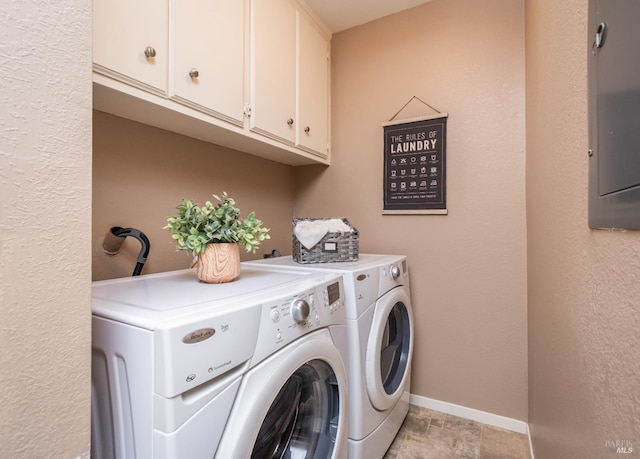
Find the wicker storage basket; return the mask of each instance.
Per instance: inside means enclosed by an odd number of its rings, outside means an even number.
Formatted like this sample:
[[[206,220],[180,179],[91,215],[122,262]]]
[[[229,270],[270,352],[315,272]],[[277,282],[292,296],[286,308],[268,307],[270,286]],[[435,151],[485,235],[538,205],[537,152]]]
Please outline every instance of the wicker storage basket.
[[[338,262],[358,261],[359,245],[359,234],[357,229],[351,225],[346,218],[340,218],[354,231],[345,233],[333,232],[327,233],[312,249],[308,249],[300,243],[294,233],[293,238],[293,260],[302,264]],[[294,218],[291,225],[294,229],[298,221],[313,220],[326,220],[329,218]]]

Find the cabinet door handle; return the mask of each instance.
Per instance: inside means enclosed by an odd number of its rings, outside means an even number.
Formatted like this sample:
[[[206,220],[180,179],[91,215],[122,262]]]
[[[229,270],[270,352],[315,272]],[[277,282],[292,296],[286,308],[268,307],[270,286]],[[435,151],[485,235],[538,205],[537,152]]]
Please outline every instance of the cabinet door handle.
[[[192,68],[189,72],[189,76],[192,78],[198,78],[199,76],[199,72],[196,68]]]
[[[304,128],[304,132],[306,133],[309,133],[310,132],[310,128],[311,127],[307,126]]]
[[[290,127],[291,126],[294,124],[294,120],[291,118],[290,117],[287,121],[287,123]]]
[[[148,58],[152,58],[156,56],[156,51],[153,47],[149,46],[147,46],[144,51],[145,56]]]

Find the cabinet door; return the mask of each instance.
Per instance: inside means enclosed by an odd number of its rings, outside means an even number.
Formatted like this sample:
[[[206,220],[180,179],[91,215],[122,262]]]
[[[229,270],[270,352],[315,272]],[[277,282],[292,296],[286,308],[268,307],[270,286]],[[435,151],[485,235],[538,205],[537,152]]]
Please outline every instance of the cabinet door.
[[[251,122],[251,130],[291,145],[295,145],[296,77],[296,6],[291,0],[252,0],[252,23],[251,94],[252,105]]]
[[[94,70],[154,93],[165,95],[167,91],[168,35],[168,0],[93,0],[93,50]]]
[[[329,94],[329,42],[311,21],[305,15],[298,13],[298,107],[297,146],[302,149],[326,157],[328,148],[329,132],[328,120]]]
[[[174,9],[172,41],[173,45],[173,63],[170,94],[181,102],[229,121],[242,127],[244,114],[244,0],[176,0]]]

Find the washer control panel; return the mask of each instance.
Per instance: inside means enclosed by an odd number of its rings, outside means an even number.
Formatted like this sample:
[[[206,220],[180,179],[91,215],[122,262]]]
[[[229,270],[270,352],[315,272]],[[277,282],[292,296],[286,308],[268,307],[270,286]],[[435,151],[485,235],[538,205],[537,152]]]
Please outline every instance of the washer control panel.
[[[345,295],[342,276],[333,274],[318,276],[311,286],[301,284],[299,288],[276,300],[266,301],[262,304],[262,315],[256,348],[252,363],[256,363],[298,338],[315,330],[333,325],[346,325]]]

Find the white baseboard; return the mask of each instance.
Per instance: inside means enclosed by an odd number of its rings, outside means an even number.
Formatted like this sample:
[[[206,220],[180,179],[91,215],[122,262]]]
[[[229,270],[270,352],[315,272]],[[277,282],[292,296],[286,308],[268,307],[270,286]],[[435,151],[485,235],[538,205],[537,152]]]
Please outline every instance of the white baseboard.
[[[530,443],[530,438],[528,426],[526,422],[474,409],[417,395],[410,395],[410,403],[417,406],[426,408],[493,426],[507,430],[527,435]]]

